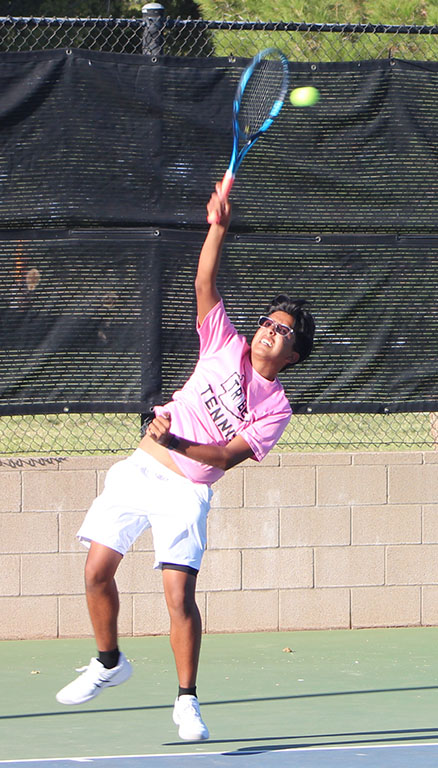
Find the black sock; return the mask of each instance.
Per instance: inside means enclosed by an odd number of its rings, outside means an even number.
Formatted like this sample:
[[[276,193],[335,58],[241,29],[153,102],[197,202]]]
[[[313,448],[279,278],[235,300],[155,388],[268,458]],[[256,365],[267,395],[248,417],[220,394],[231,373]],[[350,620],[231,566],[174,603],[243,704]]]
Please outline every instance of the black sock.
[[[196,686],[188,688],[184,688],[180,686],[179,685],[178,696],[179,697],[183,695],[191,695],[197,697],[196,688]]]
[[[117,666],[119,659],[120,653],[118,647],[110,651],[99,651],[98,659],[103,665],[107,669],[111,669]]]

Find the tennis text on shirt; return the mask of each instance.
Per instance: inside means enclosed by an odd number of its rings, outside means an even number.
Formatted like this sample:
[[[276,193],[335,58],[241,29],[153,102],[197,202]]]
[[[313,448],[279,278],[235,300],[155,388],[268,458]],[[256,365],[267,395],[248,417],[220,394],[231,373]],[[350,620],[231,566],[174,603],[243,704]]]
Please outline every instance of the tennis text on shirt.
[[[250,348],[244,336],[239,335],[227,316],[221,300],[207,315],[199,327],[200,351],[198,362],[192,375],[181,389],[175,392],[170,402],[154,410],[158,414],[168,411],[171,417],[171,431],[175,435],[197,443],[224,445],[239,433],[248,444],[259,462],[277,442],[290,418],[291,410],[280,382],[267,380],[253,369],[250,359]],[[184,474],[193,481],[211,484],[223,475],[223,470],[189,459],[175,451],[171,456]]]
[[[236,435],[236,431],[233,426],[229,421],[229,414],[240,420],[244,420],[247,410],[246,396],[244,388],[243,376],[236,371],[224,382],[220,385],[223,391],[216,397],[213,389],[210,384],[207,389],[201,393],[201,397],[208,412],[218,428],[219,428],[227,441]]]

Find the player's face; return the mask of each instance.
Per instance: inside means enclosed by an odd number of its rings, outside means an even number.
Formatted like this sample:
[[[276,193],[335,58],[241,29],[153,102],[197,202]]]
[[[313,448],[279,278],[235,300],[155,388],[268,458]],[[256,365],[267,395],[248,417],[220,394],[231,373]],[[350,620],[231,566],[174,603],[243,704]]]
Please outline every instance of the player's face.
[[[294,350],[294,339],[293,326],[295,321],[293,317],[287,313],[282,311],[275,311],[265,318],[260,319],[260,326],[253,338],[251,345],[251,354],[255,359],[269,361],[273,364],[278,371],[289,362],[295,362],[297,356]]]

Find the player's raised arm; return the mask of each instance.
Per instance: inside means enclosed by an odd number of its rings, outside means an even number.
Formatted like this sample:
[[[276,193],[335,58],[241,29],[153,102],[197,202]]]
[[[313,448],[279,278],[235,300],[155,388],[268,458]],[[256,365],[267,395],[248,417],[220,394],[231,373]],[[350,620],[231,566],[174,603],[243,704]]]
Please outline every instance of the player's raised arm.
[[[195,284],[198,318],[200,325],[208,313],[217,303],[221,299],[216,284],[216,279],[219,267],[222,248],[225,237],[229,226],[231,214],[231,207],[227,199],[221,198],[218,193],[221,185],[217,185],[216,192],[212,194],[207,207],[208,216],[212,217],[215,222],[211,224],[199,257],[198,267]]]

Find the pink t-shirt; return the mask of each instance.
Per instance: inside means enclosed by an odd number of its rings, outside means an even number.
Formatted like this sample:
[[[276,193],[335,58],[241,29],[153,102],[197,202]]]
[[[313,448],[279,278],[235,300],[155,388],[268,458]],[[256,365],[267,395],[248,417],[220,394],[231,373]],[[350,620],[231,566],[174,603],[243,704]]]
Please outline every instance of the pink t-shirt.
[[[224,445],[236,435],[241,435],[251,448],[255,460],[260,461],[277,442],[290,419],[292,411],[279,380],[270,381],[256,372],[250,362],[250,348],[244,336],[239,335],[227,316],[222,300],[211,309],[198,329],[200,344],[199,360],[192,375],[181,389],[175,392],[171,401],[167,405],[155,407],[156,415],[168,411],[171,415],[171,432],[177,436],[202,444]],[[188,458],[174,451],[171,456],[186,477],[195,482],[212,484],[224,474],[223,470]]]

